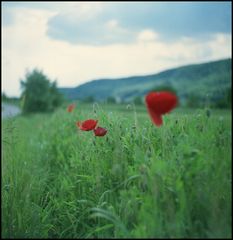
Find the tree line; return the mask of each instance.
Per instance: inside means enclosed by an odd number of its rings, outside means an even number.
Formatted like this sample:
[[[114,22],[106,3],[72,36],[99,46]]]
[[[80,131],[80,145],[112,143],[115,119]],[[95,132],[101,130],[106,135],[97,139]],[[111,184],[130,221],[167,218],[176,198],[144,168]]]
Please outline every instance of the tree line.
[[[51,81],[41,70],[35,69],[32,71],[25,74],[25,79],[20,81],[22,92],[20,98],[20,103],[23,113],[42,112],[49,112],[53,111],[64,103],[66,100],[62,94],[58,90],[56,81]],[[222,94],[216,94],[215,99],[213,96],[208,99],[208,101],[205,99],[201,99],[198,95],[193,93],[186,96],[185,97],[186,100],[183,106],[191,108],[202,108],[207,106],[211,108],[231,108],[231,86],[223,91]],[[169,91],[177,94],[177,91],[171,86],[160,86],[155,88],[151,89],[151,91]],[[15,103],[17,100],[17,98],[11,98],[7,97],[5,93],[2,93],[2,101]],[[144,103],[142,96],[136,96],[132,101],[134,104],[139,105]],[[88,103],[92,103],[96,101],[92,96],[88,96],[81,101]],[[116,99],[113,97],[108,97],[105,102],[113,104],[116,103]]]

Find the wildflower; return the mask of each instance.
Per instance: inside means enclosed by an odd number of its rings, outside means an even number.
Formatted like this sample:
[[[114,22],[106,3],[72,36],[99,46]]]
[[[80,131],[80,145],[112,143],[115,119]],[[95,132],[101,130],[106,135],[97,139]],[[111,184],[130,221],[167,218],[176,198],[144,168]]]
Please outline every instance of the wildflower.
[[[158,126],[158,127],[162,125],[163,121],[162,119],[162,115],[169,113],[173,108],[175,108],[178,102],[177,96],[174,94],[170,92],[164,91],[160,91],[162,92],[151,92],[148,94],[147,95],[145,99],[148,112],[150,116],[153,123]]]
[[[76,125],[81,129],[79,130],[88,131],[95,129],[95,128],[97,124],[98,120],[89,119],[83,122],[79,122],[81,121],[76,122]]]
[[[75,104],[70,104],[67,108],[67,112],[72,112],[74,109],[75,108]]]
[[[106,135],[107,131],[106,129],[101,127],[96,127],[98,128],[94,129],[94,132],[95,136],[102,136]]]

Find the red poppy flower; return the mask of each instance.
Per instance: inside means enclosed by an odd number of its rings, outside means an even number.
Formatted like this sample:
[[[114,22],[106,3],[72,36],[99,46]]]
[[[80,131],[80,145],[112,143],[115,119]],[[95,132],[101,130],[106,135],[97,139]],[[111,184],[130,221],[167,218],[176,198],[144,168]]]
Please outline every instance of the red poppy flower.
[[[72,112],[74,110],[75,106],[75,104],[70,104],[67,108],[68,113],[69,112]]]
[[[76,122],[76,124],[81,130],[85,131],[89,131],[95,129],[95,128],[97,124],[98,120],[89,119],[83,122],[79,122],[81,121]]]
[[[162,118],[162,114],[163,115],[170,112],[173,108],[175,108],[178,102],[177,96],[170,92],[162,91],[160,92],[151,92],[147,95],[145,99],[147,107],[147,109],[154,124],[158,126],[161,126],[163,122]]]
[[[107,131],[106,129],[101,127],[96,127],[98,128],[94,129],[94,132],[95,136],[102,136],[106,135]]]

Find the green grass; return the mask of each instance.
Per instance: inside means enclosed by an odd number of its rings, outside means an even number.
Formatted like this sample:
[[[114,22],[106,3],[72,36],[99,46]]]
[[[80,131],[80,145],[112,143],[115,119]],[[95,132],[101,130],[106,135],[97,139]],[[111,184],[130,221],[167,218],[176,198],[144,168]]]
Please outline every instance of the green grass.
[[[172,113],[164,116],[164,125],[158,129],[151,123],[144,106],[138,107],[132,105],[119,107],[107,105],[96,105],[78,105],[73,113],[67,113],[63,108],[52,114],[39,114],[28,116],[20,116],[2,122],[2,237],[9,238],[113,238],[119,237],[148,238],[232,238],[231,220],[231,111],[211,111],[209,118],[204,110],[183,111],[178,109]],[[77,130],[74,122],[89,118],[98,119],[99,126],[109,129],[107,135],[101,138],[94,137],[92,132],[84,132]]]

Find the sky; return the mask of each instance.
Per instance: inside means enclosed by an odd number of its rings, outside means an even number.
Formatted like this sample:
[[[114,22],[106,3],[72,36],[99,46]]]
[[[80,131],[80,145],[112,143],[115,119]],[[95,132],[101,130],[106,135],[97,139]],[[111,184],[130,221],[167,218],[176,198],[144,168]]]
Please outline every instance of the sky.
[[[91,80],[103,78],[115,78],[131,76],[153,74],[167,69],[189,64],[202,63],[231,57],[232,44],[231,19],[231,10],[232,6],[230,1],[208,2],[81,2],[19,2],[12,2],[2,1],[1,5],[2,17],[2,91],[8,96],[19,97],[21,93],[20,80],[25,80],[25,74],[36,68],[42,71],[52,81],[56,80],[58,87],[75,87]]]

